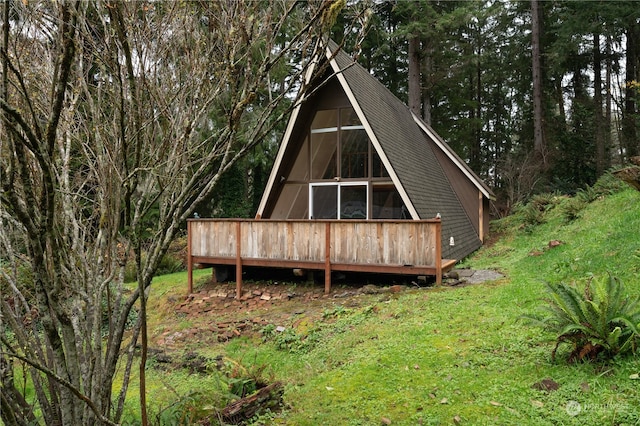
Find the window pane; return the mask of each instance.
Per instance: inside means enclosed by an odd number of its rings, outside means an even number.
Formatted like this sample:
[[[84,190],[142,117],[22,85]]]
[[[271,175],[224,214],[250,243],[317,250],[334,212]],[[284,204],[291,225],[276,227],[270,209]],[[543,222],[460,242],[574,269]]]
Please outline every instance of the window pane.
[[[359,178],[368,177],[368,152],[369,140],[364,130],[343,130],[341,133],[342,138],[341,143],[341,178]]]
[[[275,206],[272,214],[270,218],[275,219],[306,219],[308,216],[308,186],[305,184],[286,184],[283,189]]]
[[[375,150],[375,149],[372,145],[372,154],[373,152],[372,165],[373,168],[372,173],[372,177],[390,177],[390,176],[385,167],[381,159]]]
[[[312,186],[313,205],[313,209],[311,217],[313,219],[337,219],[337,185],[325,185],[321,186]]]
[[[311,127],[312,131],[314,129],[337,128],[337,110],[322,110],[316,112]]]
[[[401,198],[399,194],[393,186],[385,186],[381,187],[377,186],[373,186],[372,193],[372,219],[410,219]]]
[[[330,132],[326,133],[311,133],[311,175],[312,179],[332,179],[337,176],[337,167],[336,163],[337,147],[337,132]]]
[[[340,191],[340,219],[367,219],[367,195],[366,186],[359,186],[341,186]]]
[[[309,177],[308,150],[308,138],[305,138],[295,161],[288,177],[288,180],[293,181],[308,181]]]
[[[361,123],[356,114],[353,108],[343,108],[345,109],[341,109],[341,126],[348,126],[361,125]]]

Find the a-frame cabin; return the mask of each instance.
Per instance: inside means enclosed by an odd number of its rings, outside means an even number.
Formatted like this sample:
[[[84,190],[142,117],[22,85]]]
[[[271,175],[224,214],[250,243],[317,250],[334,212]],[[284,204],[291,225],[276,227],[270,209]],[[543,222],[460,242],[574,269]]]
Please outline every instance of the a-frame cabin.
[[[330,67],[325,67],[323,78],[314,80],[324,83],[292,114],[258,211],[257,218],[284,219],[429,219],[438,216],[442,218],[442,255],[447,258],[462,259],[480,247],[488,229],[490,199],[494,199],[493,193],[482,181],[423,120],[411,113],[407,107],[374,77],[342,51],[337,51],[337,45],[330,41],[326,54]]]
[[[241,291],[242,265],[320,269],[325,271],[325,289],[329,292],[331,271],[363,271],[434,275],[439,283],[442,273],[481,246],[488,229],[490,199],[494,199],[494,194],[431,128],[368,72],[330,41],[324,55],[308,78],[318,85],[307,92],[312,94],[295,108],[290,119],[254,221],[198,219],[188,221],[189,271],[195,262],[206,265],[235,265],[239,295]]]

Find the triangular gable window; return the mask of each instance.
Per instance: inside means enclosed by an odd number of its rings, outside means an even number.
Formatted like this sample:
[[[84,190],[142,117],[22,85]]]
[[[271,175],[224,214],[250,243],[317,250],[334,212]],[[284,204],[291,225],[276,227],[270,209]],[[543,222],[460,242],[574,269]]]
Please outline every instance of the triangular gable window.
[[[366,131],[352,107],[320,110],[315,112],[296,157],[287,175],[282,177],[284,185],[271,215],[272,218],[300,219],[304,218],[317,219],[400,219],[409,218],[400,196],[393,184],[385,167],[370,141]]]

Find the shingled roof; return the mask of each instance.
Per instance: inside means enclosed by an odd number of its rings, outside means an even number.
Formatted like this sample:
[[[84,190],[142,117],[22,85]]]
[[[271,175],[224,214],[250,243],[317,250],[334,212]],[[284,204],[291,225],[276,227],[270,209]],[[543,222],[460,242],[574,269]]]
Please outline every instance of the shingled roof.
[[[371,129],[370,137],[374,146],[387,166],[396,186],[402,195],[408,197],[407,204],[415,219],[433,218],[439,213],[442,219],[443,257],[461,259],[479,248],[482,244],[456,193],[443,170],[434,150],[441,150],[460,167],[464,168],[463,173],[469,177],[488,198],[494,198],[490,190],[424,121],[412,114],[408,107],[365,69],[337,47],[334,42],[330,42],[327,51],[327,57],[342,86],[363,123]],[[454,237],[454,246],[450,245],[450,237]]]

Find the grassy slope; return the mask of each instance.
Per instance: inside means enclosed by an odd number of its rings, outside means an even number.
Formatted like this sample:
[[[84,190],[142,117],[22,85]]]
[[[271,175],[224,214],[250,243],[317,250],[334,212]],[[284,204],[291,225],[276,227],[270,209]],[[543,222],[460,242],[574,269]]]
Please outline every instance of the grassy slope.
[[[640,267],[640,193],[628,190],[590,204],[579,220],[565,225],[557,207],[547,213],[547,222],[530,232],[518,231],[506,220],[499,225],[507,232],[495,245],[483,249],[464,264],[477,268],[494,268],[506,273],[506,278],[497,282],[465,287],[409,291],[392,298],[376,296],[367,308],[337,309],[314,335],[318,342],[296,352],[277,349],[273,343],[237,339],[223,349],[229,357],[257,365],[267,364],[273,377],[288,382],[285,398],[289,408],[274,423],[297,425],[377,425],[385,418],[398,425],[429,424],[451,424],[456,415],[463,424],[640,424],[640,414],[636,414],[640,392],[640,381],[629,378],[640,371],[640,359],[617,360],[608,366],[590,364],[568,365],[560,361],[553,363],[550,358],[554,337],[521,321],[520,316],[534,311],[541,303],[544,281],[571,281],[610,272],[622,278],[630,292],[640,293],[640,282],[636,276]],[[544,392],[533,389],[532,384],[549,377],[561,386],[556,392]],[[580,413],[572,417],[565,408],[570,400],[580,403]],[[564,244],[554,249],[545,249],[550,240],[561,240]],[[537,256],[529,255],[533,251],[543,252]],[[192,379],[179,379],[188,385]],[[221,349],[210,348],[212,354]]]

